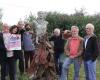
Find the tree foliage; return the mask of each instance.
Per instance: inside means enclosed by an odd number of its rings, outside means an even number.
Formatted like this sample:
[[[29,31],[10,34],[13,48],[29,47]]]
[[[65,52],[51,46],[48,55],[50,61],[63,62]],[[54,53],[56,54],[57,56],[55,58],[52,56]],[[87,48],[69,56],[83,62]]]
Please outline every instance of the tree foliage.
[[[46,18],[47,21],[49,22],[48,27],[48,32],[51,33],[53,33],[51,32],[55,29],[54,28],[66,29],[70,29],[71,27],[71,26],[75,25],[79,27],[80,31],[80,35],[83,36],[84,36],[85,33],[84,30],[87,23],[93,23],[95,27],[95,33],[99,38],[100,36],[100,30],[99,32],[100,28],[100,14],[99,13],[94,15],[86,15],[86,11],[85,13],[84,9],[80,9],[82,10],[75,10],[75,13],[73,14],[67,15],[69,14],[63,14],[55,12],[50,12],[46,13],[48,14]],[[32,15],[31,14],[29,18],[28,16],[29,20],[33,17],[34,18],[36,18]]]
[[[35,18],[35,16],[30,12],[29,16],[26,16],[24,20],[25,22],[32,23]]]

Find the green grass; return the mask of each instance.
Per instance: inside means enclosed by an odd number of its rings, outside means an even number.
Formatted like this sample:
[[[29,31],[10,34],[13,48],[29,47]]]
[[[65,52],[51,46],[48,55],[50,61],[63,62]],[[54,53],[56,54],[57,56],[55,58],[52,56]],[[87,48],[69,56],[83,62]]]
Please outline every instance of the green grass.
[[[97,61],[96,76],[97,80],[100,80],[100,60]],[[85,77],[83,64],[81,65],[80,74],[80,80],[85,80]],[[71,65],[69,71],[69,80],[73,80],[73,74],[74,72],[73,65]]]
[[[97,61],[97,65],[96,72],[97,80],[100,80],[100,60]],[[83,63],[80,70],[80,80],[85,80],[85,77]],[[69,69],[69,80],[73,80],[73,75],[74,71],[73,66],[72,64]],[[17,80],[29,80],[27,76],[28,75],[22,75],[24,76],[19,76],[21,77]]]

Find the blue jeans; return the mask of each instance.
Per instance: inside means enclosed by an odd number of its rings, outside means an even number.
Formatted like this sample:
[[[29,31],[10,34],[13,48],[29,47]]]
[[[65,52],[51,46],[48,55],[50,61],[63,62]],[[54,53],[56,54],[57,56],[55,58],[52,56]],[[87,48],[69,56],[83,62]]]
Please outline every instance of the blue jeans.
[[[74,80],[79,80],[79,71],[81,64],[81,60],[78,58],[73,59],[69,58],[66,58],[62,67],[62,72],[60,80],[68,80],[68,71],[70,64],[74,63],[72,64],[74,64]]]
[[[84,66],[86,78],[86,80],[96,80],[96,61],[88,60],[89,61],[84,61]]]

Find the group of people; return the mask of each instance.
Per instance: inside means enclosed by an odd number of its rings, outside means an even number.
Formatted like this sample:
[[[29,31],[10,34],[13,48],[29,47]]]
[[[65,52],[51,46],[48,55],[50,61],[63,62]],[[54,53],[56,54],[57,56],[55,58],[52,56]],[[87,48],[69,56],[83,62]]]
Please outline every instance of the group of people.
[[[94,33],[94,25],[90,23],[88,23],[85,28],[86,34],[87,35],[83,38],[79,36],[79,28],[76,26],[72,26],[70,31],[68,30],[64,30],[62,35],[62,31],[58,28],[54,29],[54,32],[52,36],[50,38],[49,36],[49,41],[53,41],[54,45],[53,47],[54,49],[54,58],[56,73],[59,77],[60,80],[68,80],[68,76],[69,68],[70,64],[74,63],[74,80],[80,80],[79,77],[79,72],[82,62],[84,63],[84,69],[86,77],[86,80],[96,80],[96,61],[98,54],[98,49],[97,38],[95,34]],[[42,36],[46,34],[47,26],[48,22],[44,20],[45,15],[44,14],[43,12],[39,12],[38,14],[39,18],[33,22],[36,30],[35,34],[34,34],[33,29],[31,32],[31,25],[27,23],[27,24],[24,25],[20,20],[17,25],[14,25],[10,27],[8,24],[4,23],[2,27],[2,31],[0,33],[0,56],[1,74],[1,80],[8,80],[8,73],[9,75],[10,80],[17,80],[17,60],[19,60],[19,65],[18,63],[20,74],[21,75],[23,75],[28,69],[30,64],[31,64],[33,57],[35,53],[35,48],[36,48],[35,44],[40,44],[39,43],[39,42]],[[21,49],[15,50],[11,50],[9,47],[9,40],[11,35],[21,35]],[[64,52],[66,56],[64,60],[63,58],[65,57],[61,57]],[[36,35],[35,43],[33,40],[34,36],[35,35]],[[66,37],[68,38],[64,38],[64,35],[68,36]],[[61,60],[62,58],[62,62]]]
[[[17,60],[19,60],[19,64],[18,64],[20,75],[22,75],[26,72],[27,74],[30,67],[29,65],[31,65],[32,60],[35,53],[36,48],[40,41],[43,36],[44,35],[46,34],[47,26],[48,22],[44,20],[45,14],[45,13],[40,11],[39,13],[38,11],[38,18],[33,22],[33,26],[28,23],[23,23],[23,21],[19,21],[17,25],[10,26],[6,23],[3,23],[2,27],[2,31],[0,33],[0,57],[1,73],[1,80],[8,80],[8,73],[9,75],[10,80],[15,80],[19,79],[17,77]],[[15,45],[19,45],[17,46],[21,48],[16,49],[18,48],[11,49],[11,47],[16,46],[11,44],[16,43],[16,41],[14,40],[18,39],[18,36],[22,36],[20,38],[20,42],[17,42],[19,43]],[[12,35],[16,36],[16,38],[12,38],[12,42],[11,39]]]
[[[4,23],[2,27],[2,32],[0,32],[0,56],[1,72],[1,80],[8,80],[7,74],[8,75],[9,73],[10,80],[17,80],[17,60],[19,60],[19,65],[18,63],[20,74],[21,75],[23,75],[26,70],[27,72],[29,61],[31,64],[31,62],[33,58],[35,48],[34,43],[32,38],[33,32],[29,30],[31,30],[31,28],[30,24],[25,24],[25,28],[23,28],[23,25],[21,21],[19,21],[17,25],[14,25],[10,27],[8,24]],[[15,35],[16,36],[21,35],[20,42],[21,40],[21,49],[16,50],[18,49],[12,50],[10,47],[10,41],[11,35]],[[20,44],[19,42],[18,45]],[[23,53],[24,51],[24,55]],[[25,59],[25,63],[24,61]],[[25,68],[24,66],[25,64]]]
[[[71,34],[69,37],[69,31],[67,30],[64,31],[63,35],[63,37],[66,33],[67,39],[65,39],[66,42],[64,46],[64,42],[62,37],[61,40],[59,37],[58,39],[58,34],[59,36],[60,37],[60,29],[56,29],[54,30],[54,34],[56,35],[54,39],[54,47],[55,55],[54,53],[55,60],[56,65],[57,75],[58,75],[61,77],[58,79],[63,80],[69,80],[68,78],[68,74],[70,70],[69,71],[70,67],[69,69],[70,64],[74,64],[74,76],[73,80],[80,80],[79,74],[81,65],[83,62],[84,66],[85,78],[87,80],[96,80],[96,60],[98,56],[99,51],[98,46],[98,42],[97,37],[94,33],[94,25],[90,23],[88,23],[85,28],[86,34],[86,35],[83,39],[80,35],[79,37],[79,28],[76,26],[72,26],[70,32],[71,30]],[[64,59],[62,65],[60,62],[60,58],[62,54],[60,53],[63,53],[63,49],[64,51],[64,52],[67,57]]]

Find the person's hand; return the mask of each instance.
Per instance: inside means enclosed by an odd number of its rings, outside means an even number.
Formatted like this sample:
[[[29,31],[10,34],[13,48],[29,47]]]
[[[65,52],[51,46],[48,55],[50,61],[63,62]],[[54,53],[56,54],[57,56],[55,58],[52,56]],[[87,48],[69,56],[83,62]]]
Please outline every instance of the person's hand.
[[[11,52],[13,50],[7,49],[7,52]]]
[[[10,47],[8,46],[7,45],[6,50],[7,52],[11,52],[12,51]]]
[[[68,56],[72,59],[73,59],[77,57],[77,55],[73,56]]]
[[[33,31],[29,31],[30,34],[33,34]]]
[[[77,58],[78,56],[79,55],[75,55],[74,58]]]
[[[72,59],[74,59],[76,57],[72,56],[68,56]]]
[[[66,53],[66,56],[69,57],[70,55]]]

